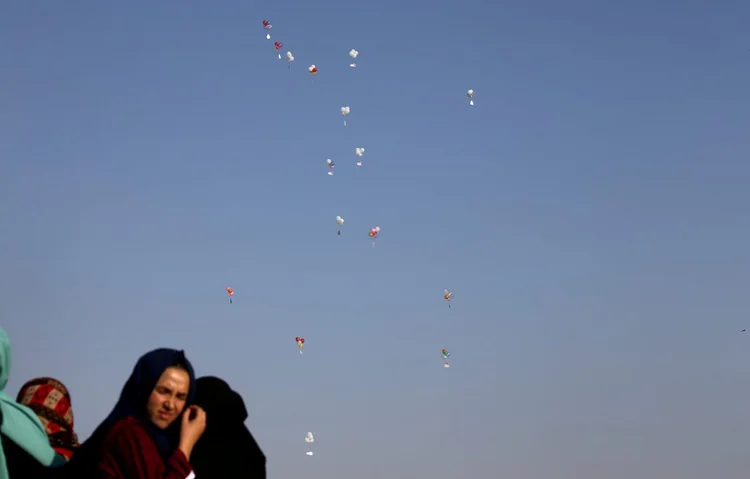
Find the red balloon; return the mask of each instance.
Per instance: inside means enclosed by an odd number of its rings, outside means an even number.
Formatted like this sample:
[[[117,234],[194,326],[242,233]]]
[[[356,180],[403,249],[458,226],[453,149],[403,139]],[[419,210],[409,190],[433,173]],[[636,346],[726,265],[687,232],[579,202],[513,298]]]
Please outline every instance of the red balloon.
[[[299,336],[298,338],[297,336],[295,339],[296,342],[299,342],[300,340]]]

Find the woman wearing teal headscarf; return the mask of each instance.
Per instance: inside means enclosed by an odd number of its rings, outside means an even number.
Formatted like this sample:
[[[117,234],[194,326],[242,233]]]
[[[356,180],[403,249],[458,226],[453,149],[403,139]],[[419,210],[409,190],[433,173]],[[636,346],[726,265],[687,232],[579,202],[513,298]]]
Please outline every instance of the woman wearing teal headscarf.
[[[42,466],[49,467],[57,467],[63,465],[67,462],[64,457],[56,453],[51,446],[47,435],[40,421],[35,413],[27,407],[19,404],[4,392],[9,376],[11,364],[11,350],[9,338],[6,332],[0,327],[0,422],[0,433],[3,437],[3,442],[9,441],[32,458]],[[10,457],[6,457],[5,447],[0,446],[0,479],[10,479],[9,462]],[[26,477],[26,471],[22,471]]]

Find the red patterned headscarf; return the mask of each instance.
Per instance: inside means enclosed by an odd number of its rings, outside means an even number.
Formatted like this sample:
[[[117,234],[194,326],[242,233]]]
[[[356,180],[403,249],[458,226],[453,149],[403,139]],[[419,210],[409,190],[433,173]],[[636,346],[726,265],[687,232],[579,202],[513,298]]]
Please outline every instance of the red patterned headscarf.
[[[20,390],[16,401],[32,409],[38,416],[47,433],[50,443],[54,450],[69,460],[79,446],[77,436],[74,431],[74,420],[69,391],[62,383],[54,379],[44,377],[28,381]]]

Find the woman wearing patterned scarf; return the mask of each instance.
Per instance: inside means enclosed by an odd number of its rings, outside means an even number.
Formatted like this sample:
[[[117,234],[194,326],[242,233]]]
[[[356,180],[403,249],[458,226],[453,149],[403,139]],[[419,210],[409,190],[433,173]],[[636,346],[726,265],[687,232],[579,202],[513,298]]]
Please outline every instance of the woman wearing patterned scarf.
[[[50,443],[54,450],[69,460],[79,446],[77,436],[74,431],[74,419],[70,395],[67,388],[58,380],[51,378],[44,377],[30,380],[19,391],[16,401],[34,411],[39,418],[49,438]]]

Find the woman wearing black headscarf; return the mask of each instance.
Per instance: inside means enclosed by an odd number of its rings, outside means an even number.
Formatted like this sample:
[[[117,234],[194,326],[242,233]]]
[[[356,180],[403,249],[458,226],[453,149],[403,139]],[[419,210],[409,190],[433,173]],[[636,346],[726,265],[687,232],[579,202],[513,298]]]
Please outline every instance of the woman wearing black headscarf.
[[[196,444],[191,459],[197,478],[202,479],[266,479],[266,458],[253,436],[243,422],[249,417],[242,397],[220,378],[209,376],[197,379],[196,404],[203,408],[211,419],[202,437]]]
[[[192,405],[195,394],[195,377],[192,366],[182,351],[163,348],[151,351],[140,358],[123,389],[118,402],[111,413],[73,457],[69,464],[68,476],[73,478],[130,479],[191,479],[195,477],[190,462],[193,447],[205,428],[206,416],[202,409]]]

